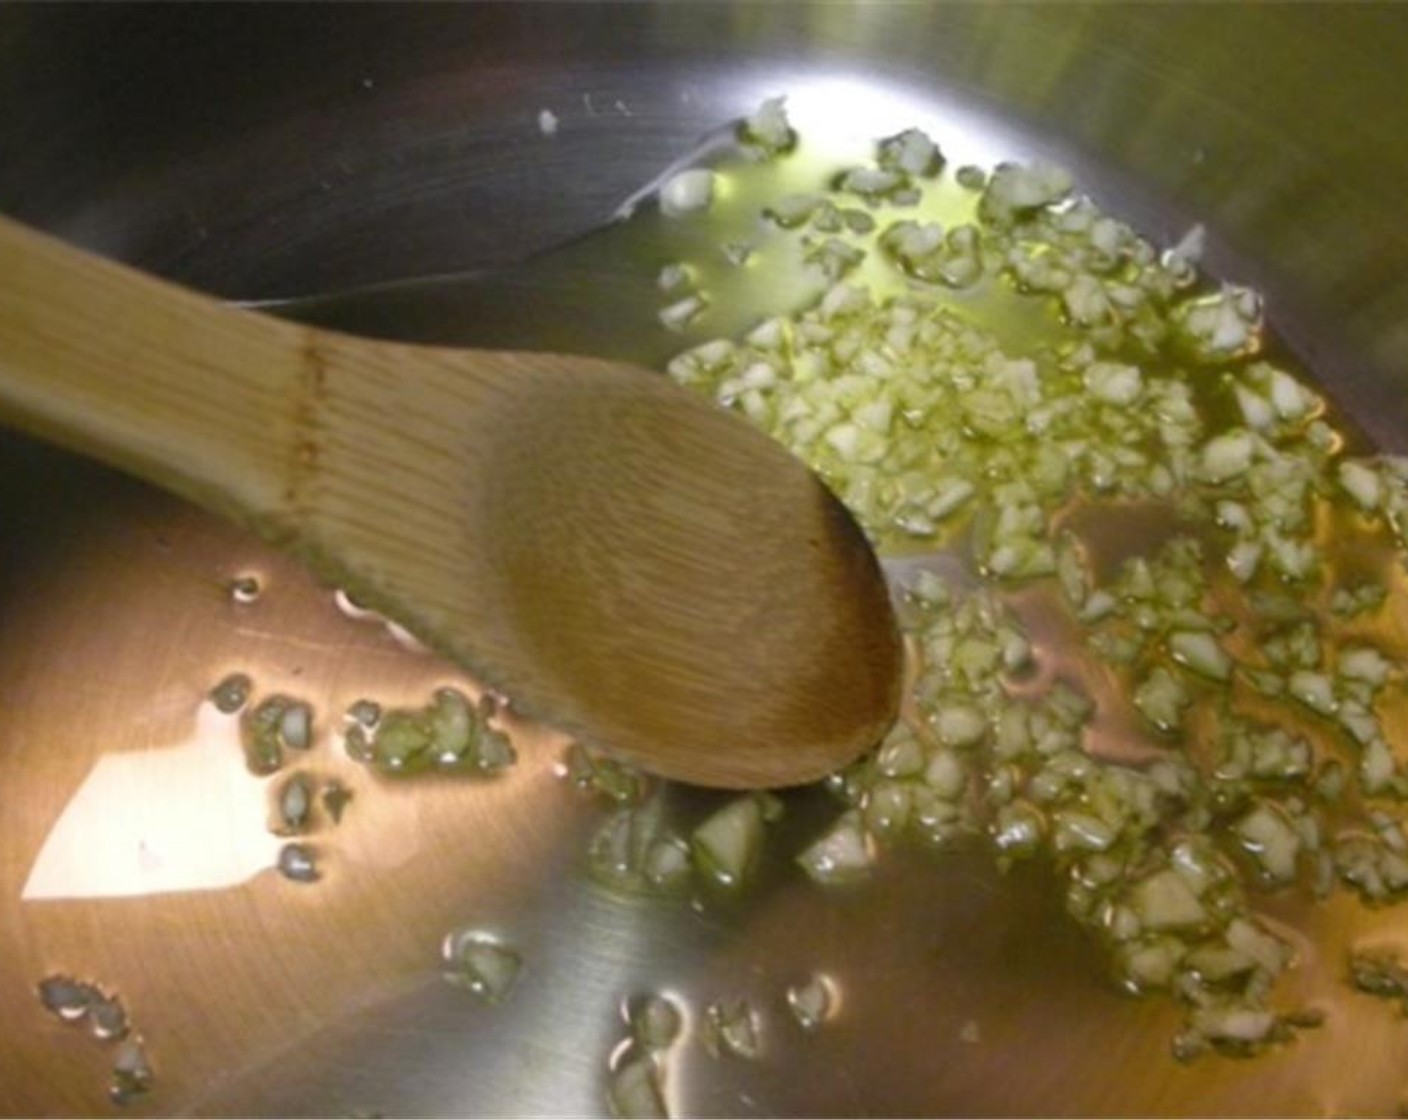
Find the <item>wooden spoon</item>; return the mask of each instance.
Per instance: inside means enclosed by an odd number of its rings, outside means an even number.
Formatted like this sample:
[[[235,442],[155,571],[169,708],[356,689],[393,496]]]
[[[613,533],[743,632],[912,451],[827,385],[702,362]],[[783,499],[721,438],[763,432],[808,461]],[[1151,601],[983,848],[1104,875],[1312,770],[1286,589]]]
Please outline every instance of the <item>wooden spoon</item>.
[[[27,431],[108,462],[248,526],[508,695],[517,708],[668,777],[722,787],[766,787],[808,782],[846,763],[882,738],[897,709],[903,657],[883,575],[863,536],[842,506],[800,462],[740,419],[654,375],[623,364],[557,354],[444,349],[364,340],[237,310],[0,219],[0,417]]]

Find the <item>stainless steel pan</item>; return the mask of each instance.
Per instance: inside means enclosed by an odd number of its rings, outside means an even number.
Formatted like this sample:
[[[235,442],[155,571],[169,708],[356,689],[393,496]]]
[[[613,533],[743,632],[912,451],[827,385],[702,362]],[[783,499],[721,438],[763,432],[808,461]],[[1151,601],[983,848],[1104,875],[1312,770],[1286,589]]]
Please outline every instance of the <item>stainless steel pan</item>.
[[[777,854],[744,905],[669,905],[608,895],[584,874],[584,848],[602,812],[554,775],[558,743],[527,740],[519,767],[497,783],[371,782],[330,745],[339,715],[358,696],[413,703],[459,675],[347,610],[288,563],[220,523],[127,480],[13,436],[0,437],[0,962],[0,1112],[103,1115],[113,1049],[45,1014],[33,989],[46,974],[75,974],[119,993],[148,1047],[155,1088],[126,1106],[131,1114],[579,1114],[603,1111],[608,1058],[625,1034],[622,1000],[664,990],[697,1014],[710,999],[749,996],[764,1014],[762,1060],[714,1059],[692,1042],[672,1060],[671,1106],[682,1114],[1383,1114],[1408,1092],[1408,1030],[1395,1010],[1344,987],[1342,948],[1357,936],[1404,942],[1401,914],[1272,903],[1302,938],[1294,990],[1328,1013],[1324,1028],[1260,1059],[1176,1065],[1168,1053],[1176,1012],[1119,995],[1039,872],[1002,878],[983,859],[895,856],[871,885],[835,898],[799,883],[784,857],[826,814],[820,791],[795,794]],[[1201,219],[1212,232],[1211,269],[1268,290],[1275,322],[1373,438],[1399,449],[1408,430],[1408,149],[1400,70],[1408,55],[1408,9],[1397,6],[816,4],[0,7],[0,208],[97,249],[234,299],[264,299],[472,268],[507,269],[456,306],[455,321],[487,343],[551,341],[655,360],[664,342],[637,308],[648,271],[527,273],[513,263],[589,229],[707,130],[779,92],[851,113],[855,127],[909,117],[995,155],[1049,154],[1071,165],[1103,201],[1162,237]],[[319,738],[304,767],[354,788],[341,822],[317,833],[325,877],[299,885],[268,871],[267,791],[242,770],[228,724],[199,713],[208,688],[232,670],[314,704]],[[513,998],[491,1008],[440,981],[440,938],[464,926],[506,938],[525,961]],[[844,994],[838,1020],[811,1038],[789,1023],[782,993],[815,969],[836,977]],[[252,574],[262,587],[253,603],[231,597],[230,581]],[[678,792],[678,811],[697,814],[707,799]],[[537,127],[543,107],[561,120],[551,138]]]

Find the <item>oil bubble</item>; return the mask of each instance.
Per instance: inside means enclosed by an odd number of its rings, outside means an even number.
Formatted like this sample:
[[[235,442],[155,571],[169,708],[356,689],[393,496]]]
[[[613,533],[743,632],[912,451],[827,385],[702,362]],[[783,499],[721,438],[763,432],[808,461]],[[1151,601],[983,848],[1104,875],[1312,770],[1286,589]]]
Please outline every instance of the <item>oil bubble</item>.
[[[279,852],[277,867],[280,873],[286,878],[294,882],[305,883],[315,882],[321,878],[321,874],[317,866],[316,853],[310,846],[299,843],[288,843]]]

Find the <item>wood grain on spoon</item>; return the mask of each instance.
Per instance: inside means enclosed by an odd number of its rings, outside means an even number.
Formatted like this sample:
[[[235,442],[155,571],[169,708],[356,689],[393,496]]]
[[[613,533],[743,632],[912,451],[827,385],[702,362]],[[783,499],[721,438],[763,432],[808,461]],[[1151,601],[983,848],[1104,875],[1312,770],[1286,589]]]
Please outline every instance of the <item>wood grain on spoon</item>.
[[[0,416],[18,427],[116,465],[247,525],[510,696],[520,709],[668,777],[725,787],[782,786],[818,778],[877,742],[896,715],[902,650],[881,570],[849,514],[802,464],[740,419],[654,375],[622,364],[553,354],[441,349],[362,340],[230,308],[0,219]]]

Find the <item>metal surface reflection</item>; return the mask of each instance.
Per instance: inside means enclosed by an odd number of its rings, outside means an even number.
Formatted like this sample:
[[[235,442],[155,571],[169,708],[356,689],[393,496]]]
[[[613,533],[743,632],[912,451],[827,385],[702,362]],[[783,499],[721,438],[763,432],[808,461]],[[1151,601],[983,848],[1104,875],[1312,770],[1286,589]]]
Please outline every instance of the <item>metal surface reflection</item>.
[[[273,865],[281,842],[262,828],[268,814],[266,781],[253,780],[244,763],[236,719],[202,703],[191,739],[176,745],[100,757],[73,795],[45,839],[21,892],[21,900],[104,898],[227,888],[244,882]]]

